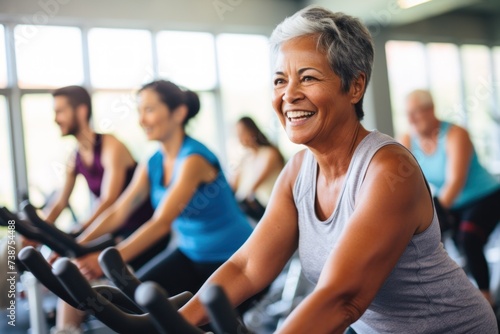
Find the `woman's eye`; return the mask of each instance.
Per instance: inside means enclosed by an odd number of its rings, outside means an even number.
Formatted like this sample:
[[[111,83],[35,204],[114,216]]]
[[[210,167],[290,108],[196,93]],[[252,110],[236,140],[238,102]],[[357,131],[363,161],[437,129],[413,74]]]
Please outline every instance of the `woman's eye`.
[[[302,80],[306,82],[308,81],[312,81],[316,79],[315,78],[310,76],[304,76]]]
[[[276,86],[281,84],[285,82],[284,81],[282,78],[278,78],[274,80],[274,85]]]

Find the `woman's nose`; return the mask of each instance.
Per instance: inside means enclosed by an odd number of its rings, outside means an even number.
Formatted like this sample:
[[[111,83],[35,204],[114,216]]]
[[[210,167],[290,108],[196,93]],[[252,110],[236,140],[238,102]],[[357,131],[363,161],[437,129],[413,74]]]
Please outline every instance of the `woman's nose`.
[[[304,95],[300,88],[300,85],[292,80],[288,82],[288,83],[284,90],[283,97],[282,95],[282,100],[287,103],[291,104],[298,100],[303,99]]]

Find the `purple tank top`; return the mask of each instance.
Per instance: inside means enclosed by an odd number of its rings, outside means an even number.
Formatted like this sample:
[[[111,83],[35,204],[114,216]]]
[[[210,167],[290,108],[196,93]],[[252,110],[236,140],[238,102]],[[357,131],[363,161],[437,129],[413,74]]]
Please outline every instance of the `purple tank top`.
[[[77,150],[75,161],[75,175],[82,174],[87,182],[90,190],[98,199],[101,194],[101,189],[104,173],[104,169],[101,158],[103,137],[102,134],[96,134],[94,148],[94,155],[92,165],[88,166],[83,163],[80,153]],[[132,233],[152,216],[154,211],[148,199],[134,212],[130,215],[124,225],[115,234],[125,238]],[[126,170],[126,180],[123,188],[121,192],[127,187],[132,179],[137,165],[135,164]]]
[[[104,172],[104,168],[101,161],[102,139],[102,134],[96,134],[95,140],[93,162],[90,166],[86,166],[82,160],[79,150],[76,154],[75,165],[75,175],[82,174],[86,180],[88,184],[90,190],[98,199],[100,196],[101,188]]]

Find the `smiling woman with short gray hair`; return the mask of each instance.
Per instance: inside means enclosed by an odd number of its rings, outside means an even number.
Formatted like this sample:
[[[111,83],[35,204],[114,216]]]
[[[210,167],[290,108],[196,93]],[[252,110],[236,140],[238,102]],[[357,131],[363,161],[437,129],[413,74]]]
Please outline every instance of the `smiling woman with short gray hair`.
[[[440,241],[440,230],[429,189],[418,165],[411,153],[392,138],[377,131],[368,131],[359,123],[363,115],[362,100],[370,77],[373,60],[373,47],[369,31],[355,18],[314,6],[303,9],[280,24],[273,33],[272,42],[275,52],[275,63],[273,107],[290,140],[307,148],[294,156],[281,173],[264,216],[247,242],[221,267],[210,277],[209,282],[222,285],[232,303],[237,305],[265,287],[278,275],[294,252],[298,249],[304,273],[316,286],[313,292],[295,309],[277,333],[343,333],[347,329],[360,333],[497,333],[497,326],[492,309],[458,266],[445,252]],[[200,324],[207,320],[197,296],[180,311],[191,323]]]

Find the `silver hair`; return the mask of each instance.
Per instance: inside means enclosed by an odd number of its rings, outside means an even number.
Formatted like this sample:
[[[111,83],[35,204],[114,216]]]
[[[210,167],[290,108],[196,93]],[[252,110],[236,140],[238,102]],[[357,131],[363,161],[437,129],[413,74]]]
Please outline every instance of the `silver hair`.
[[[373,65],[374,53],[373,41],[368,30],[358,19],[343,13],[335,13],[317,5],[311,5],[299,11],[292,16],[287,18],[275,28],[270,38],[271,48],[274,55],[278,53],[280,46],[285,42],[298,37],[310,35],[318,35],[318,49],[326,53],[329,64],[334,73],[340,77],[343,91],[347,93],[353,80],[358,77],[360,73],[364,73],[366,77],[366,87],[370,79]],[[363,97],[355,106],[356,113],[359,120],[363,119],[364,113],[362,107]]]
[[[407,95],[407,101],[411,98],[416,98],[421,106],[425,108],[429,108],[434,107],[434,104],[432,96],[429,90],[419,89],[418,89],[411,92]]]

